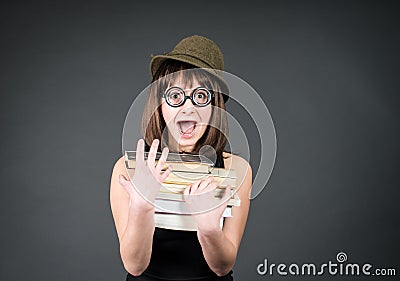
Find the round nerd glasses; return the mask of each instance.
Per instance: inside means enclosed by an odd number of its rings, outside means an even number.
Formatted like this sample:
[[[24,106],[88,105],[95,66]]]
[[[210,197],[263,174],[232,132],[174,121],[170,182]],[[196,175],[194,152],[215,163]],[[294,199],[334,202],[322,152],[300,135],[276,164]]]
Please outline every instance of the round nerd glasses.
[[[166,100],[167,104],[173,107],[179,107],[185,103],[186,99],[190,99],[194,105],[201,107],[207,106],[211,101],[214,96],[214,94],[212,91],[202,87],[195,88],[190,95],[191,96],[186,96],[184,90],[179,87],[172,87],[167,89],[165,93],[161,93],[162,97]]]

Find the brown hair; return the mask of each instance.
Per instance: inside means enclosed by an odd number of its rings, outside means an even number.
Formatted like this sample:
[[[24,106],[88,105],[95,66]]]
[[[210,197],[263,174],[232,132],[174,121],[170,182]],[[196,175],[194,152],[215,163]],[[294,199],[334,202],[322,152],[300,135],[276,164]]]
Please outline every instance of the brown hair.
[[[162,115],[161,106],[161,97],[160,93],[164,92],[168,86],[168,84],[183,75],[183,79],[189,83],[194,80],[198,81],[202,86],[213,90],[214,96],[211,103],[213,110],[210,119],[209,125],[204,133],[195,145],[193,151],[188,153],[198,154],[201,147],[205,145],[209,145],[215,149],[217,156],[221,157],[227,143],[228,128],[227,119],[225,108],[225,103],[223,99],[223,93],[228,94],[226,87],[213,75],[207,71],[200,69],[196,69],[196,71],[181,71],[184,70],[197,68],[190,64],[174,60],[166,59],[160,66],[153,77],[148,97],[142,118],[142,132],[146,143],[150,146],[154,139],[158,139],[165,144],[168,139],[168,130],[165,130],[166,124]],[[168,75],[167,80],[162,78]],[[219,110],[215,110],[218,106]],[[158,148],[161,150],[161,146]]]

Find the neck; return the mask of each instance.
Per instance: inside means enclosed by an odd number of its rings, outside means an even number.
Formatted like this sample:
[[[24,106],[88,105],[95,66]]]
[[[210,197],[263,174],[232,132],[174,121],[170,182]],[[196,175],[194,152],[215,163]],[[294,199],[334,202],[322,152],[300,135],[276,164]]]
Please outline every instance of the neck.
[[[179,152],[189,153],[193,151],[194,149],[194,145],[190,146],[183,146],[179,145]]]

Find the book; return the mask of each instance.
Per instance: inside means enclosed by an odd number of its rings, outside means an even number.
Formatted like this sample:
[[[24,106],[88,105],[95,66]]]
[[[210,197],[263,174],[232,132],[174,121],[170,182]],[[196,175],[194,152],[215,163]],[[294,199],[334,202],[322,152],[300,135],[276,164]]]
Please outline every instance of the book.
[[[179,153],[169,152],[166,161],[177,162],[187,162],[200,163],[213,166],[214,164],[210,159],[203,155],[197,154]],[[136,151],[125,151],[125,154],[126,160],[135,160],[136,158]],[[161,153],[157,151],[155,160],[159,160],[161,156]],[[147,160],[149,152],[144,152],[144,156],[145,160]]]
[[[197,176],[197,174],[205,174],[211,176],[215,176],[232,178],[236,178],[236,174],[235,170],[231,169],[218,168],[207,165],[197,163],[193,163],[181,162],[183,163],[175,162],[167,162],[162,169],[164,171],[169,167],[171,167],[173,172],[187,172],[194,173],[194,176]],[[126,162],[127,169],[136,169],[136,160],[131,160],[128,162]]]
[[[185,201],[185,199],[183,194],[181,191],[180,193],[164,191],[160,190],[160,192],[156,198],[156,200],[166,200],[181,201],[181,202]],[[228,202],[228,205],[233,206],[240,206],[240,199],[236,192],[231,197]],[[217,198],[221,198],[223,193],[224,189],[216,189],[215,191],[214,189],[214,196]],[[219,194],[220,190],[222,191],[221,194],[220,192]]]
[[[214,163],[206,157],[202,155],[185,154],[175,153],[169,153],[163,168],[164,170],[171,166],[172,171],[168,176],[161,184],[161,189],[155,201],[156,210],[155,215],[155,222],[157,227],[179,230],[197,231],[197,228],[195,220],[190,211],[183,194],[186,187],[195,182],[213,176],[214,180],[218,182],[218,187],[213,190],[213,195],[217,198],[221,198],[228,185],[234,190],[237,176],[235,170],[214,167]],[[223,218],[232,216],[231,210],[233,206],[240,206],[240,199],[235,192],[229,200],[220,221],[221,229],[223,225]],[[126,151],[124,155],[125,164],[129,175],[133,173],[136,166],[136,151]],[[155,166],[161,156],[161,152],[157,152],[155,160]],[[144,160],[147,161],[149,153],[144,151]]]
[[[155,226],[160,228],[173,229],[171,230],[193,231],[197,231],[197,227],[196,222],[193,216],[191,215],[183,215],[167,213],[157,212],[155,214]],[[220,226],[222,230],[224,219],[224,217],[221,217],[220,222]]]
[[[208,178],[209,176],[213,176],[214,180],[218,182],[220,186],[225,187],[228,185],[232,186],[230,187],[235,187],[236,183],[236,178],[232,177],[223,177],[216,175],[212,173],[206,174],[200,173],[196,173],[177,171],[172,171],[168,176],[168,177],[162,182],[167,184],[186,185],[191,184],[197,181]]]
[[[182,201],[164,200],[160,199],[156,199],[154,203],[155,203],[155,211],[158,212],[162,212],[178,214],[184,215],[189,214],[191,214],[189,207],[186,202]],[[231,216],[231,210],[232,206],[227,206],[223,214],[224,217]]]
[[[212,168],[213,168],[214,164],[211,160],[206,157],[202,155],[198,155],[179,153],[172,153],[170,152],[167,157],[166,163],[162,169],[165,170],[170,166],[173,171],[183,171],[203,173],[209,173]],[[126,151],[124,155],[125,164],[128,169],[134,169],[136,161],[136,151]],[[155,166],[157,163],[161,156],[161,152],[157,152],[155,160]],[[149,152],[144,152],[144,159],[147,160]]]
[[[200,155],[169,153],[166,162],[167,160],[166,167],[171,164],[172,171],[168,177],[163,183],[168,184],[187,185],[199,180],[207,178],[209,176],[213,176],[215,181],[219,182],[221,187],[225,187],[228,185],[235,188],[236,180],[236,173],[234,169],[214,168],[211,160],[204,156]],[[136,151],[125,151],[125,163],[128,170],[135,168],[136,162]],[[148,156],[148,152],[144,152],[145,160]],[[158,152],[158,158],[162,155]]]

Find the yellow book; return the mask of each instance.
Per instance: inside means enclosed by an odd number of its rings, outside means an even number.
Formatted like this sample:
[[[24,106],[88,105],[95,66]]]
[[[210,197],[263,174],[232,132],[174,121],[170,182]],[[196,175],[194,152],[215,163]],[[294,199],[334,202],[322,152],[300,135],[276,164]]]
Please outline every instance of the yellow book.
[[[214,180],[218,182],[220,186],[225,187],[228,185],[232,186],[230,187],[235,187],[236,183],[236,178],[230,177],[221,177],[212,173],[208,174],[197,173],[174,171],[169,174],[169,176],[162,182],[167,184],[186,185],[193,183],[200,180],[208,178],[209,176],[213,176]]]
[[[182,193],[183,195],[184,189],[189,185],[178,184],[162,183],[162,185],[160,191],[160,192],[173,193]],[[219,186],[213,191],[215,192],[215,196],[219,196],[219,195],[223,194],[224,191],[226,187],[220,186]],[[236,187],[232,186],[232,190]]]

